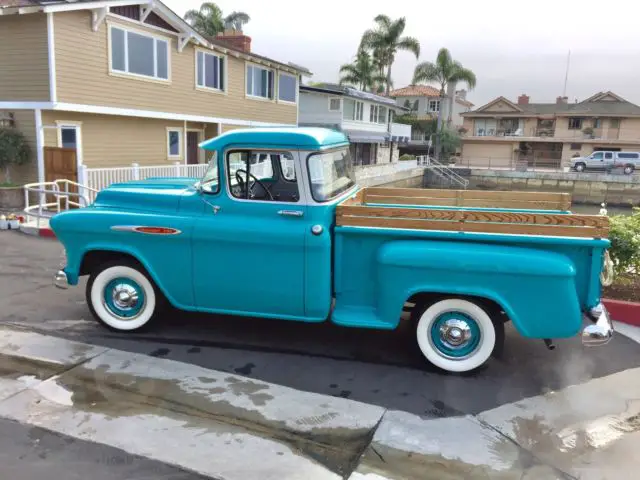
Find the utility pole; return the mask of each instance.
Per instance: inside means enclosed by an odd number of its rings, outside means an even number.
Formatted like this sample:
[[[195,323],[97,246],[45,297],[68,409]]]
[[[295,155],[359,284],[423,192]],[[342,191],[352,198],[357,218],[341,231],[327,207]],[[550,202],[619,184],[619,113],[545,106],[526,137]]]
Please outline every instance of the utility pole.
[[[563,97],[567,96],[566,95],[567,85],[569,72],[570,62],[571,51],[569,49],[567,60],[566,71],[564,83],[563,93]]]

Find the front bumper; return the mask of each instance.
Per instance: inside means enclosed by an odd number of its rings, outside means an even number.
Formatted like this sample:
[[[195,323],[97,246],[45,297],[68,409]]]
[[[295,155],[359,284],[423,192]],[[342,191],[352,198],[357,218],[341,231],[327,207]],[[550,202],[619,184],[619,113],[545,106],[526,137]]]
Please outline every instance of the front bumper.
[[[53,282],[56,287],[62,289],[68,289],[70,284],[69,284],[67,275],[63,270],[59,270],[54,276]]]
[[[595,322],[593,325],[589,325],[584,328],[582,332],[582,342],[584,346],[598,346],[607,344],[612,338],[614,330],[613,325],[606,307],[601,303],[600,303],[585,315],[590,321]]]

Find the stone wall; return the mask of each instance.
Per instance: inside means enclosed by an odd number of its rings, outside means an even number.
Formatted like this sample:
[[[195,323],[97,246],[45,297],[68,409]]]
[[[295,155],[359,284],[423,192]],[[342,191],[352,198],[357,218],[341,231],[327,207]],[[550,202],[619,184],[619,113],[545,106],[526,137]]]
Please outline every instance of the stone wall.
[[[394,146],[385,147],[381,144],[379,144],[377,150],[377,157],[376,162],[377,164],[394,163],[399,161],[399,149],[397,144],[391,144]],[[391,162],[390,161],[390,151],[393,147],[393,151],[391,154]]]
[[[456,172],[470,181],[468,189],[494,190],[539,191],[562,192],[570,193],[574,203],[592,204],[596,205],[604,202],[613,206],[640,206],[640,175],[616,175],[564,172],[534,172],[492,171],[477,169],[455,168]],[[425,187],[435,186],[429,175],[425,174]],[[437,188],[444,188],[438,184]]]

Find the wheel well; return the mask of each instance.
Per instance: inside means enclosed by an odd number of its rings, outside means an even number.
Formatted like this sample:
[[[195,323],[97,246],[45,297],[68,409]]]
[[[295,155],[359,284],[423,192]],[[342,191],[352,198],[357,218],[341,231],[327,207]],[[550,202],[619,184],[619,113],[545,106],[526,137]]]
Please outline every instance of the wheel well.
[[[423,292],[412,295],[405,303],[413,304],[416,307],[420,305],[430,305],[441,299],[448,298],[458,298],[468,300],[478,304],[486,310],[493,319],[502,318],[505,322],[509,320],[501,305],[491,299],[484,297],[469,295],[462,295],[446,294],[431,292]]]
[[[82,260],[79,273],[81,275],[89,275],[98,267],[106,263],[118,260],[122,260],[128,263],[132,263],[144,268],[140,262],[133,256],[129,254],[121,252],[104,250],[96,250],[94,251],[90,251],[85,254]]]

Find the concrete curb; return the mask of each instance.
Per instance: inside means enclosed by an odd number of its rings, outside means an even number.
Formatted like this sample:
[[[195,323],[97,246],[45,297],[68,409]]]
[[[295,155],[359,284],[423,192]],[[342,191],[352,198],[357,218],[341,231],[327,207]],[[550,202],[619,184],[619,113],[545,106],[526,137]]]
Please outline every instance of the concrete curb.
[[[633,326],[640,326],[640,303],[608,299],[602,299],[603,302],[613,319]]]
[[[55,234],[51,228],[47,227],[42,227],[38,228],[34,226],[26,224],[20,224],[20,232],[28,235],[49,238],[56,238]]]
[[[117,447],[123,450],[225,480],[266,479],[339,479],[349,474],[368,444],[384,413],[384,408],[341,398],[300,391],[194,365],[75,342],[15,328],[0,327],[0,416],[82,439]]]

